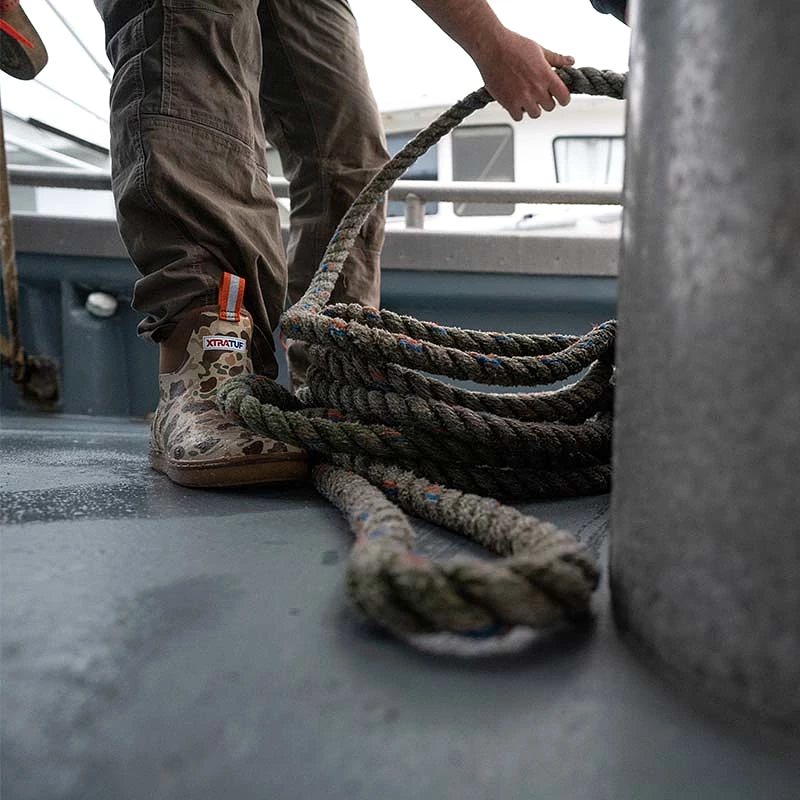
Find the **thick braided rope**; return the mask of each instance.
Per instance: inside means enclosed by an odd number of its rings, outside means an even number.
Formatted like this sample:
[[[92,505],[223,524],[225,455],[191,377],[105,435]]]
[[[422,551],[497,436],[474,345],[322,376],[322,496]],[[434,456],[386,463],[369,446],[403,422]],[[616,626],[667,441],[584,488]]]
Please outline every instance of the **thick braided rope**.
[[[497,333],[447,327],[359,305],[326,305],[359,231],[375,204],[419,156],[470,114],[493,100],[484,88],[464,98],[413,138],[365,187],[341,221],[304,296],[281,317],[284,336],[309,343],[308,385],[295,397],[274,381],[254,375],[231,379],[220,390],[218,402],[225,413],[237,414],[253,431],[306,448],[319,463],[313,473],[317,489],[344,513],[357,539],[346,570],[349,596],[369,618],[400,635],[444,630],[474,636],[495,635],[518,623],[538,627],[586,615],[598,575],[593,558],[570,534],[498,502],[495,497],[519,500],[606,492],[609,488],[615,322],[605,322],[582,336]],[[413,533],[404,511],[462,534],[499,555],[499,559],[431,561],[413,553]],[[589,68],[556,70],[571,92],[622,98],[626,76]],[[545,386],[582,374],[580,379],[558,391],[505,394],[469,391],[438,380],[431,375],[505,386]]]

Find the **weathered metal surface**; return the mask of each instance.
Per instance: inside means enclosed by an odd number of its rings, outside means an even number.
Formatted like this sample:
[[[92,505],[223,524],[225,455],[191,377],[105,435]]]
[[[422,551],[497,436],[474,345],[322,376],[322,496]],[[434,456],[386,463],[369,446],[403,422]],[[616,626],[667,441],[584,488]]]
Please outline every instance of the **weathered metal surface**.
[[[754,5],[743,0],[656,0],[640,4],[631,63],[624,261],[620,279],[617,420],[615,448],[612,583],[619,622],[663,667],[721,701],[800,730],[800,495],[797,484],[800,444],[800,318],[796,304],[800,293],[800,105],[793,100],[792,77],[800,68],[800,6],[791,2]]]

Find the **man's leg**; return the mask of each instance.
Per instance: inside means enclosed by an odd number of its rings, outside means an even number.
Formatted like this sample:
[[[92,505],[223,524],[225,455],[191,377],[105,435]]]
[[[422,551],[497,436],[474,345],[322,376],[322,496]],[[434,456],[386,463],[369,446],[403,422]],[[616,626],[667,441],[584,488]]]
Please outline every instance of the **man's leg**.
[[[115,70],[111,93],[111,141],[114,191],[121,234],[142,277],[135,286],[133,307],[147,315],[138,330],[161,344],[161,399],[153,426],[150,455],[154,466],[178,482],[196,485],[223,485],[293,477],[296,470],[273,469],[271,464],[301,459],[300,451],[254,436],[215,411],[215,389],[224,378],[251,369],[251,355],[257,372],[276,375],[272,330],[284,305],[286,272],[275,201],[267,182],[264,135],[258,99],[262,54],[256,0],[178,0],[96,0],[106,26],[108,54]],[[244,279],[243,309],[225,284],[235,310],[228,318],[216,309],[224,274]]]
[[[221,274],[231,272],[247,279],[244,306],[253,317],[256,369],[275,375],[271,333],[282,309],[286,287],[285,262],[274,198],[267,182],[264,153],[265,144],[258,99],[261,61],[261,45],[256,16],[257,0],[209,0],[197,3],[169,0],[96,0],[106,25],[108,55],[116,70],[111,92],[113,181],[122,236],[142,277],[135,286],[134,307],[147,315],[139,332],[163,342],[186,309],[216,303]]]
[[[388,159],[380,116],[370,87],[361,49],[356,22],[346,0],[262,0],[259,12],[265,55],[263,66],[261,102],[267,138],[279,152],[290,185],[292,209],[288,248],[289,268],[289,299],[293,304],[303,294],[319,264],[329,238],[360,190]],[[385,213],[383,205],[373,211],[351,253],[331,301],[377,306],[380,299],[380,252],[383,242]],[[294,388],[302,384],[305,374],[305,345],[296,342],[289,344],[290,371]]]

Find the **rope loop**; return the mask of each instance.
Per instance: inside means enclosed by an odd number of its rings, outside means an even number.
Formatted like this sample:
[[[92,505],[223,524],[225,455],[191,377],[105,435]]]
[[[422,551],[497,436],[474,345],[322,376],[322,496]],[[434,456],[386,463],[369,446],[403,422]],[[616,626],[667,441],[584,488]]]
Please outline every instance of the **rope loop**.
[[[556,334],[532,335],[459,329],[355,304],[327,304],[358,233],[377,202],[414,161],[467,116],[493,100],[484,87],[464,98],[418,134],[372,178],[343,217],[305,294],[280,319],[284,337],[308,343],[308,384],[294,396],[271,379],[252,375],[229,379],[218,391],[218,406],[261,434],[305,448],[315,462],[314,479],[317,489],[344,513],[356,538],[346,571],[349,597],[371,620],[401,636],[445,630],[468,636],[498,636],[516,624],[540,627],[587,616],[599,573],[593,557],[572,535],[500,502],[601,493],[609,491],[616,322],[605,321],[581,336]],[[499,556],[491,561],[457,558],[438,563],[414,553],[414,536],[407,513],[464,535]],[[626,76],[590,68],[556,70],[571,92],[623,97]],[[534,387],[535,391],[500,393],[469,390],[452,384],[452,379],[505,387]],[[546,392],[542,387],[573,380],[565,386]]]

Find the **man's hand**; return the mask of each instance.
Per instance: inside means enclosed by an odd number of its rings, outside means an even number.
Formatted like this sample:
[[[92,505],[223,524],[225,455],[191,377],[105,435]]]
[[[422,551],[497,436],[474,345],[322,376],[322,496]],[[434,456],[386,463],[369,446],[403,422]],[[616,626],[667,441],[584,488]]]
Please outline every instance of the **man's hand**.
[[[535,42],[505,27],[500,21],[486,0],[413,0],[416,4],[471,56],[479,70],[490,93],[510,114],[514,120],[520,121],[526,113],[535,118],[540,117],[542,110],[552,111],[558,103],[565,107],[570,101],[570,93],[552,68],[574,65],[574,59],[545,49]]]
[[[570,102],[570,92],[554,71],[553,67],[573,66],[575,58],[559,54],[542,47],[534,41],[503,27],[494,40],[479,44],[471,55],[480,71],[487,88],[494,98],[507,110],[514,120],[520,121],[526,113],[537,119],[543,111],[553,111],[557,102],[564,107]]]

